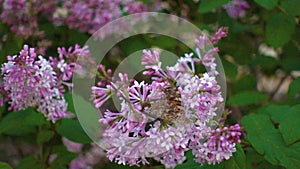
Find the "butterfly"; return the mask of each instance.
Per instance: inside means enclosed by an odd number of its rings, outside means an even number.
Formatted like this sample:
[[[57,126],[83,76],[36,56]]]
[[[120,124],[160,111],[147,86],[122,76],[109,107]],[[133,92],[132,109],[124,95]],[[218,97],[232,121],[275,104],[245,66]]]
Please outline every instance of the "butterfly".
[[[168,86],[162,91],[164,91],[166,104],[162,114],[160,117],[160,119],[162,119],[168,123],[172,123],[179,118],[184,114],[184,109],[182,103],[181,95],[176,87]]]

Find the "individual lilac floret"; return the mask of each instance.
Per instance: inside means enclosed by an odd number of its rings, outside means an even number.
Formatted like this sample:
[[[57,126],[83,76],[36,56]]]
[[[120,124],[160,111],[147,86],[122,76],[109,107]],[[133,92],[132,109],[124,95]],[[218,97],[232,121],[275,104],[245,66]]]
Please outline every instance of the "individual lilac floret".
[[[212,44],[216,44],[218,41],[224,37],[226,37],[228,33],[228,27],[222,27],[218,29],[218,30],[211,39]]]
[[[246,9],[248,9],[250,7],[247,1],[243,0],[233,0],[227,4],[223,6],[226,10],[229,16],[235,19],[238,18],[242,18],[246,13]]]
[[[57,87],[57,81],[56,74],[48,61],[41,56],[40,55],[36,61],[37,55],[34,48],[30,48],[25,44],[24,47],[21,51],[19,55],[12,56],[8,56],[8,62],[2,65],[2,74],[4,77],[4,89],[6,93],[6,98],[10,105],[9,109],[15,111],[21,110],[26,108],[30,106],[37,107],[37,110],[43,114],[50,120],[54,122],[60,118],[69,117],[69,115],[67,112],[67,102],[65,101],[63,96],[61,96]]]

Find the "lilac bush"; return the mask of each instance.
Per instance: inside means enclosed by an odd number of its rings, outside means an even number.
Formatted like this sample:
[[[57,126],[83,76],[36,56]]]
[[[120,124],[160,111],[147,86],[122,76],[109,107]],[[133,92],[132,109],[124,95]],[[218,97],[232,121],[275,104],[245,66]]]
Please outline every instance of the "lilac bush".
[[[139,168],[219,168],[226,169],[279,168],[296,169],[300,168],[300,160],[299,107],[300,88],[299,59],[300,50],[299,31],[299,0],[278,0],[274,1],[224,0],[80,0],[0,0],[0,60],[1,68],[0,91],[0,168],[33,169],[46,169]],[[152,20],[134,14],[153,11],[180,16],[208,34],[220,27],[212,37],[204,35],[196,38],[194,52],[188,52],[190,44],[186,45],[172,36],[168,37],[164,33],[182,28],[179,36],[186,40],[193,31],[185,34],[186,28],[179,27],[181,23],[162,26],[158,24],[153,29],[149,27],[150,22],[162,19],[158,17]],[[102,46],[85,46],[93,33],[93,40],[105,43],[108,35],[116,33],[114,37],[127,37],[117,43],[103,56],[101,64],[95,63],[94,49],[102,51]],[[124,62],[143,48],[140,63],[145,69],[132,79],[130,73],[122,72],[115,76]],[[180,56],[173,65],[165,66],[164,56],[171,53]],[[143,32],[152,32],[129,37],[125,36],[136,31],[131,25],[141,26]],[[135,17],[124,22],[118,22],[122,16]],[[96,81],[92,86],[86,78],[94,78],[96,72]],[[224,80],[226,76],[227,92],[224,92],[224,85],[219,80]],[[117,21],[118,25],[110,28],[109,23]],[[220,71],[221,61],[226,75]],[[82,84],[77,92],[77,80]],[[77,108],[82,109],[84,114],[80,114]],[[79,80],[73,78],[79,75]],[[215,58],[218,53],[221,57]]]

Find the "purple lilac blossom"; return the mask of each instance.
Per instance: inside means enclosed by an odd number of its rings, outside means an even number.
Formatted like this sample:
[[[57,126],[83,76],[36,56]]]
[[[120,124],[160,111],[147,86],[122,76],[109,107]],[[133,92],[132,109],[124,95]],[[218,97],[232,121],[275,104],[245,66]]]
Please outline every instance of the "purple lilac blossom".
[[[239,125],[214,130],[212,123],[217,123],[213,120],[218,110],[218,105],[224,101],[220,91],[220,86],[216,80],[218,75],[214,55],[219,51],[218,48],[204,49],[209,40],[206,36],[202,35],[195,41],[198,46],[196,50],[197,57],[193,58],[193,53],[187,54],[179,58],[176,64],[163,69],[160,59],[160,55],[158,51],[144,50],[141,64],[145,66],[146,70],[143,74],[151,76],[152,83],[138,82],[134,80],[118,80],[110,77],[111,71],[106,71],[102,65],[99,66],[103,81],[100,80],[97,86],[92,87],[93,94],[98,97],[94,97],[94,104],[98,109],[115,94],[118,96],[121,102],[121,107],[120,111],[112,111],[108,109],[103,112],[103,117],[98,121],[108,127],[102,134],[103,138],[101,141],[105,147],[109,160],[125,165],[131,165],[149,164],[147,158],[153,158],[163,164],[168,168],[173,168],[185,160],[184,152],[191,149],[197,160],[200,164],[208,163],[216,164],[228,159],[235,150],[235,142],[238,141],[241,135]],[[215,43],[227,35],[224,31],[226,29],[222,28],[211,39]],[[195,68],[200,62],[210,70],[202,74],[196,74]]]
[[[56,73],[58,85],[61,94],[65,92],[65,90],[64,86],[67,86],[70,90],[73,86],[70,81],[73,75],[73,73],[84,74],[81,70],[82,66],[86,64],[88,65],[93,63],[89,50],[87,46],[82,47],[82,49],[77,43],[74,48],[70,46],[67,50],[65,47],[58,47],[57,51],[59,55],[58,54],[58,58],[50,56],[49,58],[51,66],[52,66]]]
[[[54,14],[53,18],[55,23],[60,24],[65,23],[68,27],[78,29],[83,32],[87,32],[90,34],[96,33],[95,32],[107,23],[111,21],[121,17],[123,14],[127,13],[131,14],[135,13],[144,12],[151,10],[155,10],[159,9],[160,5],[160,0],[155,0],[151,1],[150,5],[147,5],[139,1],[131,0],[121,1],[123,0],[83,0],[85,1],[79,0],[71,0],[67,1],[63,1],[63,8],[57,8],[57,10]],[[123,8],[120,7],[123,6]]]
[[[19,55],[12,56],[8,56],[8,61],[2,65],[2,72],[4,83],[4,89],[6,93],[6,98],[10,105],[9,109],[15,111],[21,110],[26,108],[30,106],[37,107],[37,110],[46,116],[48,120],[55,121],[61,118],[68,117],[69,115],[67,112],[67,104],[63,96],[61,96],[57,88],[57,81],[56,74],[48,61],[41,56],[37,56],[34,48],[30,48],[25,44],[24,47],[21,51]]]
[[[238,18],[242,18],[246,13],[246,9],[248,9],[250,7],[247,1],[243,0],[232,0],[232,1],[222,7],[227,11],[227,12],[229,16],[235,19]]]
[[[83,145],[84,144],[77,143],[70,140],[64,137],[62,139],[63,144],[67,147],[68,151],[77,153],[81,152]]]
[[[45,18],[57,25],[66,25],[70,28],[75,29],[92,34],[96,32],[100,28],[107,23],[120,17],[125,14],[130,14],[161,9],[161,5],[160,0],[152,0],[146,4],[137,0],[128,0],[124,1],[120,0],[56,0],[47,1],[37,0],[32,1],[22,0],[2,0],[0,6],[0,17],[2,22],[8,24],[12,32],[16,33],[17,36],[27,39],[31,36],[35,36],[41,38],[45,37],[44,31],[40,31],[38,22],[41,18]],[[62,3],[62,6],[59,4]]]
[[[196,146],[193,150],[193,152],[196,158],[196,161],[201,163],[206,162],[209,164],[213,164],[222,162],[223,160],[227,160],[231,157],[232,153],[236,151],[235,144],[236,142],[241,143],[240,137],[242,134],[240,131],[241,129],[238,123],[235,125],[229,127],[225,127],[221,129],[217,128],[216,130],[212,130],[210,138],[204,144],[200,144]]]
[[[91,169],[90,165],[89,167],[88,165],[85,161],[84,157],[80,155],[81,156],[79,156],[75,159],[72,161],[71,162],[69,166],[69,169]]]
[[[88,61],[92,62],[88,48],[86,46],[82,48],[78,45],[73,48],[71,47],[67,49],[63,47],[58,49],[59,58],[50,57],[50,62],[46,60],[43,56],[37,54],[36,50],[34,48],[30,48],[25,44],[19,55],[12,56],[8,56],[8,61],[2,65],[2,74],[4,82],[3,85],[4,94],[1,94],[2,98],[5,93],[5,100],[7,100],[10,106],[9,109],[15,111],[25,109],[30,106],[34,107],[48,119],[54,122],[59,119],[72,116],[67,110],[67,103],[64,98],[65,86],[72,87],[72,83],[70,81],[74,72],[80,73],[81,67],[84,62],[82,61]]]
[[[17,35],[26,39],[30,36],[34,36],[43,37],[44,33],[43,32],[39,30],[38,19],[38,17],[42,16],[47,17],[49,18],[53,13],[55,11],[58,0],[49,1],[45,1],[37,0],[33,1],[21,0],[4,0],[2,4],[1,5],[1,12],[0,17],[3,23],[5,23],[9,25],[11,30],[17,34]]]
[[[224,37],[226,37],[228,33],[228,28],[226,27],[221,27],[221,29],[220,27],[211,39],[211,42],[212,44],[216,44],[218,41]]]

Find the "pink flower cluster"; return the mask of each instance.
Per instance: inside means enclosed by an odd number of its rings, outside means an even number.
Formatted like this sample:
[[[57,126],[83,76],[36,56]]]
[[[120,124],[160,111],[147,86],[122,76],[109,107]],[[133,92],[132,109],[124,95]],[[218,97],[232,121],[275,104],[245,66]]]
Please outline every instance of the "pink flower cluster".
[[[213,164],[222,162],[223,160],[227,160],[231,157],[232,153],[236,151],[235,144],[235,142],[241,143],[240,137],[242,135],[240,126],[237,124],[229,127],[225,127],[221,129],[212,130],[210,138],[203,144],[195,146],[196,147],[192,150],[197,160],[197,162],[203,163],[204,162],[208,162],[208,164]]]
[[[44,36],[42,31],[39,30],[38,20],[41,16],[46,18],[51,19],[51,15],[52,15],[56,8],[56,6],[59,1],[57,0],[46,1],[38,0],[31,1],[23,0],[2,0],[1,3],[1,12],[0,17],[3,23],[5,23],[9,25],[11,30],[17,34],[17,35],[26,39],[30,36],[37,36],[39,37]]]
[[[29,48],[28,45],[24,45],[24,48],[20,51],[19,55],[8,56],[8,61],[2,65],[2,74],[4,83],[3,85],[3,89],[5,93],[5,99],[10,105],[9,109],[15,111],[21,110],[31,106],[36,107],[39,112],[45,115],[46,118],[54,122],[60,118],[69,117],[71,116],[67,111],[67,103],[63,96],[64,88],[63,84],[68,84],[74,71],[75,70],[69,67],[73,67],[77,57],[85,57],[90,56],[87,47],[81,48],[77,45],[74,52],[71,47],[68,52],[62,50],[65,48],[59,48],[60,62],[57,59],[53,58],[49,61],[40,55],[38,56],[34,48]],[[68,57],[64,58],[60,55],[68,55]],[[68,78],[64,78],[64,75],[68,75]]]
[[[70,81],[72,77],[74,72],[78,73],[79,74],[84,74],[81,72],[82,68],[81,70],[82,65],[87,64],[92,64],[93,62],[92,58],[90,56],[90,51],[88,50],[88,46],[84,46],[82,49],[77,43],[74,48],[70,46],[67,50],[65,47],[60,48],[60,47],[57,49],[58,53],[58,57],[53,57],[51,56],[49,57],[50,63],[54,70],[55,70],[59,88],[62,94],[65,90],[64,86],[66,86],[70,89],[72,87],[72,83],[70,83]]]
[[[86,32],[90,34],[94,33],[103,26],[111,21],[117,19],[126,14],[131,14],[150,11],[152,10],[156,10],[160,9],[160,0],[151,0],[146,4],[140,1],[136,0],[128,0],[124,1],[120,0],[70,0],[66,1],[63,1],[63,5],[62,8],[57,8],[57,9],[53,16],[54,23],[59,25],[64,24],[68,26],[69,28],[78,29],[82,32]],[[99,39],[104,38],[102,37],[106,35],[98,35]],[[120,27],[124,27],[127,23],[121,23],[125,25],[120,25]],[[119,31],[119,28],[112,28],[116,30],[114,31]],[[109,29],[105,31],[110,31]]]
[[[228,15],[232,18],[239,18],[243,17],[246,13],[246,9],[248,9],[250,7],[247,1],[243,0],[232,0],[231,2],[223,6],[223,8],[227,11]]]
[[[223,99],[220,91],[220,86],[216,80],[218,73],[214,55],[218,53],[218,48],[206,49],[206,44],[210,42],[207,37],[202,35],[196,41],[197,46],[196,53],[196,57],[193,57],[194,53],[186,54],[178,59],[174,66],[167,66],[164,70],[158,51],[144,50],[141,63],[147,69],[143,73],[152,77],[151,83],[139,82],[133,79],[129,80],[126,74],[119,74],[119,81],[111,77],[112,71],[107,69],[107,72],[101,64],[99,67],[102,80],[96,86],[92,87],[95,107],[99,108],[114,95],[119,97],[121,104],[119,111],[112,111],[107,109],[103,114],[103,118],[99,120],[106,128],[102,135],[101,143],[107,151],[107,156],[111,161],[115,161],[120,164],[136,165],[149,163],[147,158],[153,158],[163,164],[168,168],[173,168],[178,164],[183,163],[185,159],[184,153],[189,150],[193,150],[196,160],[201,163],[218,163],[230,157],[235,150],[235,142],[239,140],[241,134],[239,130],[239,124],[231,127],[214,130],[216,111],[223,111],[218,109],[218,105],[222,103]],[[226,35],[225,29],[221,28],[213,38],[215,42]],[[200,62],[208,68],[207,72],[200,74],[195,71]]]
[[[9,24],[11,30],[17,34],[17,35],[26,39],[32,36],[36,36],[42,38],[44,37],[44,32],[39,29],[39,20],[46,18],[50,21],[60,25],[66,25],[70,28],[74,28],[86,33],[92,34],[102,26],[111,21],[118,18],[127,13],[132,14],[132,13],[145,12],[151,10],[155,10],[160,8],[160,1],[156,0],[150,1],[149,4],[145,4],[140,1],[134,0],[128,0],[124,1],[120,0],[54,0],[48,1],[36,0],[32,1],[22,0],[1,0],[0,9],[0,17],[3,23]],[[62,5],[62,7],[58,7]]]

